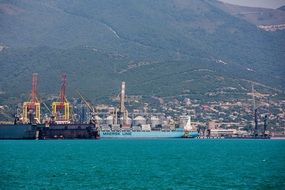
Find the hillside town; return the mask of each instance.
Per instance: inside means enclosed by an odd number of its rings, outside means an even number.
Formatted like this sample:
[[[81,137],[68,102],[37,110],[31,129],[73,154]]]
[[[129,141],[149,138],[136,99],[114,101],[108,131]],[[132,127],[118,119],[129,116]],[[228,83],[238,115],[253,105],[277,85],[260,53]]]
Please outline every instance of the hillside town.
[[[232,129],[249,132],[253,130],[254,126],[254,118],[253,101],[250,96],[249,99],[238,99],[230,101],[211,101],[206,103],[200,100],[185,98],[168,98],[150,97],[150,103],[143,103],[141,111],[142,114],[150,113],[154,114],[159,113],[164,116],[169,118],[176,119],[183,115],[190,115],[192,120],[192,125],[199,129]],[[285,129],[285,100],[270,100],[267,98],[259,98],[256,107],[257,107],[258,123],[261,128],[263,127],[265,117],[268,116],[268,130],[274,135],[284,135]],[[128,106],[131,107],[135,107],[135,104],[141,102],[137,99],[134,103],[130,102]],[[140,110],[134,110],[139,114]]]

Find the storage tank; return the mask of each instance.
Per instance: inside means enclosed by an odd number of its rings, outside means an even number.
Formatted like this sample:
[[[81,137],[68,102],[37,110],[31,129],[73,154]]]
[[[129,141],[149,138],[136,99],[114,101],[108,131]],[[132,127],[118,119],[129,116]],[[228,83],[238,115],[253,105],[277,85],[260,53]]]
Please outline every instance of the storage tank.
[[[112,126],[112,130],[121,130],[121,128],[119,124],[113,124]]]
[[[134,123],[132,124],[137,125],[145,125],[146,123],[146,119],[145,118],[141,116],[138,116],[134,118]]]
[[[155,128],[157,126],[161,124],[160,119],[158,117],[154,116],[152,116],[151,119],[151,128]]]
[[[127,117],[126,122],[128,123],[125,123],[130,125],[132,120],[132,119],[128,117]],[[123,124],[123,117],[120,118],[120,123]]]
[[[102,131],[107,130],[107,131],[111,130],[110,126],[105,124],[106,125],[101,125],[101,130],[104,130]]]
[[[151,130],[151,128],[149,124],[145,124],[141,126],[142,128],[142,130],[149,131]]]
[[[95,120],[98,121],[96,122],[100,124],[103,123],[103,119],[100,117],[96,115],[95,118]]]
[[[113,123],[113,117],[114,116],[110,115],[106,118],[106,124],[108,125],[112,125]]]
[[[141,131],[141,126],[132,126],[132,130],[137,131]]]

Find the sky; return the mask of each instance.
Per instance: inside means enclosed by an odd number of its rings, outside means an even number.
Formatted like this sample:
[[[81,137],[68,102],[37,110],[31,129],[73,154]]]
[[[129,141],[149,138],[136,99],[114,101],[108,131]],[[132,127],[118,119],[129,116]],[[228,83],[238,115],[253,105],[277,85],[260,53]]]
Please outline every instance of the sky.
[[[283,5],[285,5],[285,0],[219,0],[221,1],[233,4],[246,6],[257,7],[273,8],[277,8]]]

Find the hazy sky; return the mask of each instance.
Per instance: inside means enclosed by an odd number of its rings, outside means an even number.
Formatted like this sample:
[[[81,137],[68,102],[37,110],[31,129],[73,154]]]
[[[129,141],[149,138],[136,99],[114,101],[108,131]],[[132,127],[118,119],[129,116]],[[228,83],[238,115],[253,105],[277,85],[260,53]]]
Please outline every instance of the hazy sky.
[[[273,8],[277,8],[283,5],[285,5],[285,0],[221,0],[219,1],[227,2],[233,4],[248,6],[255,7],[260,7]]]

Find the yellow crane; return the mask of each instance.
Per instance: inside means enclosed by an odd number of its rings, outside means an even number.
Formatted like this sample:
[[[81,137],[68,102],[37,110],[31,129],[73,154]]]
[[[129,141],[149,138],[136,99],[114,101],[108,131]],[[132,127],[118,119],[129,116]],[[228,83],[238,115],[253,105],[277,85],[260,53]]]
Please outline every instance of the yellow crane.
[[[66,74],[62,75],[61,87],[60,94],[60,100],[52,103],[52,114],[54,118],[54,121],[59,123],[66,123],[70,122],[70,104],[67,100],[65,95],[66,87]]]

